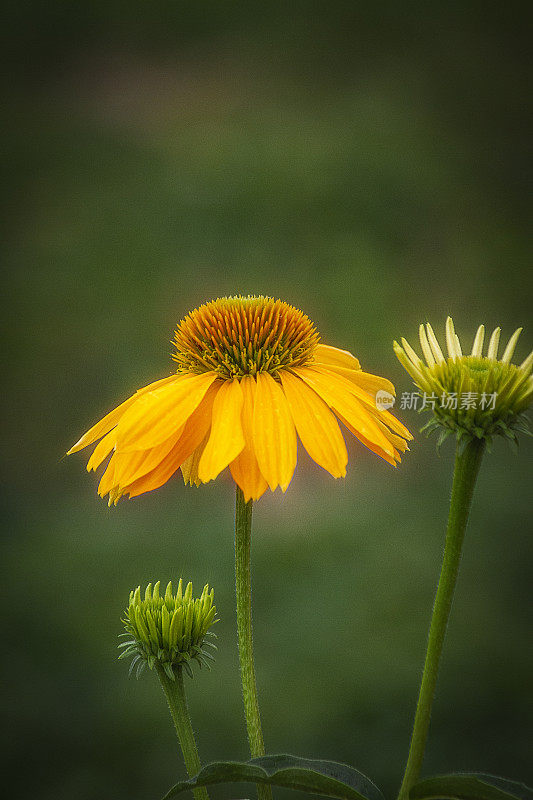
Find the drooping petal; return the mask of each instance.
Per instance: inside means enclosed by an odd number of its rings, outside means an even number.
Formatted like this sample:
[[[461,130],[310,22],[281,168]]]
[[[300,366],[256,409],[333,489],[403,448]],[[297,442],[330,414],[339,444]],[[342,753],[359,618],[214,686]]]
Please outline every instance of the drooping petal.
[[[333,414],[325,402],[302,379],[285,370],[281,370],[279,374],[297,432],[305,448],[313,460],[336,478],[345,476],[348,457],[345,443],[337,422]]]
[[[244,447],[245,443],[241,420],[242,410],[244,399],[238,378],[223,383],[216,396],[213,405],[211,431],[208,441],[201,457],[198,469],[198,479],[205,483],[216,478],[219,473],[239,454]]]
[[[403,453],[409,450],[409,447],[405,439],[401,437],[390,431],[384,423],[382,423],[378,417],[374,417],[375,421],[395,448],[402,453]]]
[[[140,389],[133,395],[108,414],[97,423],[89,429],[67,453],[69,455],[78,451],[93,443],[105,435],[117,425],[121,418],[130,407],[137,401],[139,397],[146,393],[157,389],[175,381],[179,377],[175,374],[152,383]]]
[[[87,471],[96,470],[105,459],[111,452],[115,446],[116,440],[116,435],[113,429],[97,444],[87,464]]]
[[[379,410],[375,416],[376,420],[386,425],[389,429],[410,442],[414,438],[410,431],[388,410],[384,409],[385,410]]]
[[[222,385],[222,381],[215,381],[209,388],[199,405],[190,416],[184,426],[168,440],[154,448],[144,451],[128,451],[123,454],[117,452],[117,474],[118,482],[123,486],[128,486],[160,465],[168,456],[169,465],[174,464],[174,472],[203,440],[210,428],[213,404],[216,394]]]
[[[333,365],[328,365],[327,369],[334,372],[350,381],[374,398],[377,391],[384,391],[394,396],[396,394],[394,385],[388,379],[365,372],[361,370],[353,370]]]
[[[147,474],[159,466],[173,449],[183,433],[185,425],[179,428],[166,440],[157,446],[143,450],[129,450],[123,451],[119,449],[115,452],[116,458],[116,466],[115,479],[117,484],[121,486],[128,486],[137,479]]]
[[[123,494],[128,494],[130,499],[139,495],[158,488],[168,481],[177,470],[178,466],[173,458],[169,454],[155,469],[124,487],[120,487]]]
[[[109,493],[116,484],[115,479],[115,471],[116,461],[115,454],[114,452],[101,478],[98,488],[98,494],[102,497]]]
[[[296,465],[297,453],[295,428],[285,394],[279,384],[266,372],[257,374],[257,382],[253,426],[253,444],[260,470],[273,492],[279,484],[284,492],[290,482]]]
[[[256,386],[256,379],[250,376],[244,376],[240,382],[244,400],[242,411],[242,426],[245,443],[244,448],[230,464],[231,473],[234,480],[242,490],[246,501],[259,499],[266,490],[268,485],[259,468],[253,445],[253,421]]]
[[[377,417],[382,422],[399,435],[409,440],[413,438],[412,434],[409,431],[397,418],[387,410],[377,409],[375,394],[371,394],[358,386],[356,380],[348,380],[342,375],[338,374],[338,369],[334,373],[329,369],[317,365],[309,369],[326,377],[329,382],[340,389],[344,388],[354,395],[362,403],[373,418]]]
[[[200,486],[201,482],[198,476],[198,469],[200,460],[208,440],[208,434],[204,439],[204,440],[182,464],[181,470],[185,484]]]
[[[171,449],[149,473],[141,469],[126,482],[120,481],[124,493],[132,497],[157,488],[167,481],[185,463],[200,446],[205,446],[211,425],[212,410],[215,397],[221,385],[221,381],[215,381],[209,388],[200,404],[191,415],[183,428],[180,436]],[[156,448],[150,452],[160,448]]]
[[[172,384],[142,395],[137,400],[121,419],[117,429],[117,447],[124,451],[149,449],[162,443],[181,427],[199,404],[210,386],[216,378],[215,372],[195,375],[187,374],[178,376],[177,380]]]
[[[353,389],[357,389],[342,377],[321,368],[311,367],[303,367],[293,371],[298,375],[320,395],[324,401],[350,425],[369,441],[373,442],[392,457],[393,453],[393,447],[374,421],[371,414],[354,394]]]
[[[335,347],[322,344],[318,344],[314,352],[314,361],[325,364],[329,366],[337,366],[352,370],[360,370],[360,361],[348,351],[340,349]]]
[[[393,466],[396,466],[396,459],[395,455],[397,452],[393,447],[390,452],[386,451],[373,440],[369,439],[363,435],[359,429],[351,424],[338,412],[336,412],[341,421],[353,435],[369,449],[377,455]]]

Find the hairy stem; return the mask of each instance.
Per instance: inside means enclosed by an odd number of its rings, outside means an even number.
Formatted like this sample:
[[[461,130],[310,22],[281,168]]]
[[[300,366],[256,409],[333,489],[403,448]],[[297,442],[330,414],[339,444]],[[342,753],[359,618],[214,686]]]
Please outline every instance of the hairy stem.
[[[250,556],[251,545],[252,501],[246,502],[240,488],[236,485],[235,550],[236,602],[239,657],[244,706],[249,744],[252,758],[263,756],[265,752],[260,717],[253,654],[252,625]],[[257,785],[258,800],[272,800],[272,793],[269,786]]]
[[[484,450],[484,440],[473,440],[463,447],[457,445],[453,483],[443,561],[436,594],[430,628],[423,675],[419,695],[407,764],[397,800],[408,800],[410,790],[418,779],[423,761],[440,661],[458,573],[464,536],[469,515],[472,497]]]
[[[200,770],[201,764],[195,740],[185,695],[182,668],[178,667],[174,682],[169,678],[161,667],[157,667],[158,676],[166,696],[182,752],[187,772],[190,778],[194,777]],[[196,800],[209,800],[209,796],[205,787],[199,787],[192,790]]]

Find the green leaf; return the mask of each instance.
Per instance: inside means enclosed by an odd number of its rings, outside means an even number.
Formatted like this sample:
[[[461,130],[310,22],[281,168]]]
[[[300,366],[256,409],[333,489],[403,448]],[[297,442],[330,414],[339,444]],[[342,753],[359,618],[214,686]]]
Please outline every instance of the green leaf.
[[[425,779],[415,785],[410,791],[409,796],[410,800],[533,800],[533,791],[524,784],[485,774],[477,773],[459,773]]]
[[[205,766],[193,779],[176,783],[162,799],[166,800],[195,787],[224,783],[238,783],[243,782],[278,786],[342,800],[384,800],[382,793],[370,780],[350,766],[330,761],[306,759],[290,755],[270,755],[244,762],[215,762]]]

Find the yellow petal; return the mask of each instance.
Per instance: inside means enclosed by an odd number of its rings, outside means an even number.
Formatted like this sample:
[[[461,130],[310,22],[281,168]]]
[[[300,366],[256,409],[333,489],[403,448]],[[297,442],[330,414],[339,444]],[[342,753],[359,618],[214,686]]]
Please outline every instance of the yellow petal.
[[[280,377],[297,432],[305,448],[313,460],[336,478],[345,476],[348,457],[345,443],[337,422],[334,416],[324,401],[301,379],[286,370],[281,370]]]
[[[260,470],[253,446],[253,421],[256,386],[256,379],[250,376],[244,376],[240,382],[244,400],[242,412],[242,423],[245,445],[243,449],[230,465],[231,474],[234,480],[243,492],[246,502],[259,499],[268,487],[267,483]]]
[[[179,467],[168,455],[157,467],[147,474],[139,478],[127,486],[121,488],[122,493],[127,494],[132,498],[144,493],[158,488],[168,481]]]
[[[178,376],[172,375],[169,377],[159,380],[140,389],[133,395],[91,427],[67,453],[69,455],[80,450],[96,441],[106,434],[117,425],[119,421],[126,411],[139,397],[147,392],[151,391],[175,381]]]
[[[393,447],[374,421],[370,413],[354,394],[353,389],[358,389],[348,381],[332,372],[316,367],[301,367],[293,371],[298,375],[320,395],[325,402],[351,426],[369,441],[374,443],[392,457],[393,453]]]
[[[376,416],[375,414],[376,421],[383,423],[394,432],[408,441],[413,440],[413,436],[409,430],[388,410],[379,410]]]
[[[115,452],[111,457],[106,469],[103,474],[98,487],[98,494],[102,497],[109,493],[116,484],[115,479],[115,467],[116,465]]]
[[[198,476],[198,471],[199,463],[208,439],[208,435],[206,435],[205,439],[181,465],[181,469],[185,485],[186,484],[199,486],[201,482]]]
[[[337,368],[333,374],[331,368],[326,368],[316,365],[310,369],[325,376],[330,382],[333,378],[333,385],[343,388],[356,396],[371,414],[372,418],[376,418],[387,425],[392,430],[410,441],[413,437],[409,431],[397,418],[387,410],[378,409],[376,405],[375,395],[372,395],[360,388],[355,380],[346,380],[344,376],[339,374]]]
[[[377,455],[393,466],[396,466],[396,460],[395,455],[397,452],[393,448],[391,452],[387,452],[373,441],[365,437],[360,430],[349,423],[340,413],[336,412],[341,421],[353,435],[369,449]]]
[[[157,460],[156,455],[160,455],[160,461],[148,472],[144,472],[144,466],[126,482],[122,479],[120,482],[123,492],[128,494],[132,497],[159,487],[168,480],[202,443],[206,442],[211,424],[211,418],[213,403],[217,392],[221,385],[221,381],[216,381],[209,388],[199,406],[190,416],[182,430],[181,434],[170,450],[163,456],[167,443],[159,447],[146,452],[152,455],[152,464]],[[131,455],[136,456],[135,450]]]
[[[367,393],[370,397],[372,403],[375,399],[375,395],[377,391],[385,391],[395,396],[396,393],[394,385],[388,379],[365,372],[361,370],[353,370],[331,365],[330,365],[326,368],[347,379]]]
[[[223,383],[216,380],[209,388],[199,405],[191,415],[184,426],[166,442],[154,448],[144,451],[129,451],[123,454],[118,451],[117,470],[117,481],[123,486],[128,486],[141,477],[159,466],[163,461],[166,466],[168,456],[169,462],[167,466],[174,465],[173,471],[177,470],[182,463],[202,441],[210,429],[213,403],[218,390]]]
[[[116,435],[113,429],[97,444],[87,464],[87,471],[96,470],[114,448],[116,441]]]
[[[241,417],[244,398],[238,379],[223,382],[216,396],[213,405],[211,431],[208,441],[201,458],[198,469],[198,479],[205,483],[216,478],[221,471],[233,460],[244,447],[245,443],[242,427]]]
[[[116,467],[115,478],[118,485],[124,487],[129,485],[139,478],[149,473],[160,465],[174,447],[184,431],[185,426],[183,426],[165,441],[155,447],[144,450],[128,450],[124,452],[119,449],[116,452]],[[180,465],[176,464],[176,469]]]
[[[348,351],[339,349],[334,347],[322,344],[318,344],[314,352],[315,361],[330,366],[337,366],[352,370],[356,370],[360,369],[360,361]]]
[[[172,384],[142,395],[123,416],[117,428],[117,448],[123,451],[148,449],[156,446],[165,441],[182,427],[191,414],[199,404],[216,377],[216,373],[204,373],[197,375],[187,374],[178,376]]]
[[[394,447],[396,449],[402,453],[409,450],[408,445],[404,438],[400,437],[393,433],[381,422],[379,418],[375,418],[376,425],[377,424]]]
[[[260,470],[273,492],[279,484],[284,492],[292,477],[296,464],[297,453],[296,446],[296,433],[287,401],[281,386],[265,371],[257,375],[257,381],[253,425],[253,444]]]

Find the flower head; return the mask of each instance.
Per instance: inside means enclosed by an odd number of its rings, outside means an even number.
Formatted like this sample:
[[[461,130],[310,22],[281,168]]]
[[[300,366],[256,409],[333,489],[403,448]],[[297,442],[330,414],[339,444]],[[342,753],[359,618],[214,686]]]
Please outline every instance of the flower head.
[[[430,397],[434,417],[426,427],[430,431],[438,426],[442,429],[441,440],[451,433],[456,433],[460,439],[468,440],[473,438],[490,440],[493,435],[503,435],[516,441],[516,430],[527,430],[524,414],[533,397],[533,380],[531,373],[533,362],[533,352],[518,366],[510,363],[522,328],[517,329],[511,337],[500,360],[497,355],[501,328],[496,328],[491,336],[486,355],[483,356],[484,326],[480,325],[476,333],[470,355],[463,355],[461,345],[455,332],[452,319],[448,316],[446,324],[446,338],[448,358],[444,356],[431,325],[420,325],[419,333],[425,364],[404,338],[401,345],[394,341],[395,354],[426,398]]]
[[[163,485],[180,467],[185,482],[198,485],[216,478],[227,466],[248,500],[259,498],[267,489],[288,488],[296,465],[298,435],[312,459],[336,478],[346,475],[347,450],[336,416],[362,443],[394,466],[412,435],[389,411],[376,405],[376,394],[394,394],[394,386],[387,380],[362,371],[358,360],[349,352],[321,344],[316,329],[307,316],[287,303],[267,297],[239,297],[220,298],[196,308],[178,325],[174,339],[177,373],[144,387],[98,422],[69,450],[71,454],[100,439],[87,465],[89,472],[111,456],[99,485],[100,496],[109,495],[110,505],[124,495],[134,497]]]
[[[181,578],[176,593],[173,595],[172,582],[168,583],[164,596],[160,596],[160,581],[152,588],[151,582],[146,588],[142,599],[140,587],[130,593],[129,604],[123,620],[127,638],[119,647],[124,649],[119,658],[132,656],[130,673],[136,665],[138,675],[147,664],[152,669],[156,666],[161,667],[171,680],[175,680],[175,669],[182,666],[192,678],[192,672],[189,662],[195,660],[201,667],[203,663],[209,667],[207,659],[213,660],[211,654],[205,650],[206,645],[215,648],[214,644],[205,641],[206,636],[213,635],[208,629],[216,622],[216,608],[213,603],[214,593],[206,584],[199,599],[192,598],[193,585],[189,582],[184,592]]]

